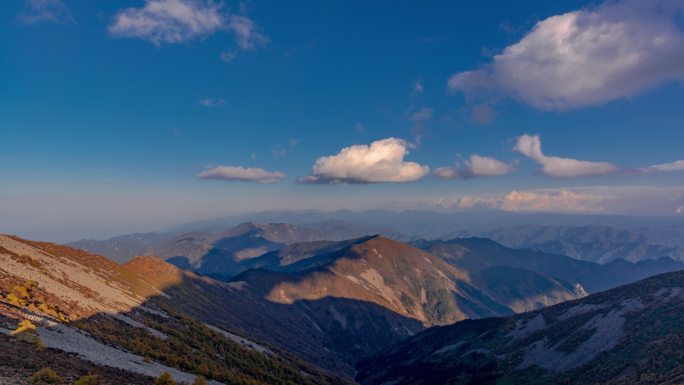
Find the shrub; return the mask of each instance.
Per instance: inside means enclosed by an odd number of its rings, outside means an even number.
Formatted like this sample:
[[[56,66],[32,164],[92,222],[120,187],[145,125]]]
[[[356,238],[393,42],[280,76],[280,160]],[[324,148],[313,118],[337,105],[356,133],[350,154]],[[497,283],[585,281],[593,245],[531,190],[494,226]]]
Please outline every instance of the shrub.
[[[17,286],[14,288],[16,293],[18,294],[20,298],[25,299],[30,299],[31,297],[27,287],[23,286]]]
[[[194,383],[193,381],[193,385],[208,385],[208,383],[204,377],[200,375],[196,377]]]
[[[154,384],[155,385],[177,385],[175,381],[173,379],[170,373],[166,372],[162,372],[159,377],[155,379]]]
[[[75,385],[98,385],[100,384],[100,380],[99,376],[95,375],[85,375],[77,380],[74,384]]]
[[[11,335],[14,335],[19,334],[25,332],[31,332],[29,331],[35,332],[36,328],[36,327],[30,320],[27,319],[21,320],[18,325],[17,329],[11,332]]]
[[[14,293],[11,293],[6,296],[6,299],[9,303],[19,307],[22,307],[26,305],[26,301],[17,297]]]
[[[29,383],[32,385],[45,385],[62,384],[62,378],[54,371],[50,368],[45,367],[37,371],[32,375]]]

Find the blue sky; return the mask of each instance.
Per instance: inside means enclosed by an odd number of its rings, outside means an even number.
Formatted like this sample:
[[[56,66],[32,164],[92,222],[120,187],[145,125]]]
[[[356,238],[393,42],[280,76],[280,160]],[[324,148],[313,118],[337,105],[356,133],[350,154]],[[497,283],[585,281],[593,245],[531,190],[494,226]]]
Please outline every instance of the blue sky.
[[[166,0],[99,2],[80,0],[8,0],[0,6],[0,231],[66,239],[154,229],[181,221],[266,209],[413,208],[446,209],[492,208],[505,210],[680,215],[684,212],[683,149],[684,52],[683,5],[681,1],[587,3],[582,1],[476,2],[322,2]],[[521,150],[541,142],[543,154]]]

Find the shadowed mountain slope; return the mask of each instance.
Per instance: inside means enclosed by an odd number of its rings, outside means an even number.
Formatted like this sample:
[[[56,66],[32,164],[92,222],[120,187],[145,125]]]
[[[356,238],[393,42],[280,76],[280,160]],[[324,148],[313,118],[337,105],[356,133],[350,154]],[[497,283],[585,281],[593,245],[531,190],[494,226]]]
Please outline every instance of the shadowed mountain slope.
[[[388,350],[363,360],[358,366],[357,380],[364,385],[387,384],[403,385],[476,384],[635,384],[679,384],[684,377],[684,272],[680,271],[657,276],[624,286],[539,310],[510,317],[463,321],[449,326],[432,328],[407,340]]]
[[[528,275],[528,280],[521,283],[508,281],[497,288],[493,281],[499,278],[495,275],[507,273],[494,270],[476,277],[465,271],[450,265],[443,260],[410,245],[378,236],[374,236],[334,245],[297,245],[290,249],[305,250],[306,254],[295,258],[288,252],[270,253],[254,260],[264,259],[268,261],[267,268],[277,269],[278,273],[260,269],[246,272],[234,278],[234,282],[245,282],[260,294],[274,302],[289,303],[300,300],[315,300],[325,297],[347,298],[375,303],[403,316],[415,319],[427,326],[445,324],[468,318],[477,318],[496,315],[511,314],[514,310],[496,299],[505,291],[512,291],[507,300],[511,298],[524,302],[531,296],[540,295],[552,303],[585,295],[573,287],[547,278]],[[319,254],[308,252],[313,248],[323,253]],[[281,256],[286,256],[287,264]]]

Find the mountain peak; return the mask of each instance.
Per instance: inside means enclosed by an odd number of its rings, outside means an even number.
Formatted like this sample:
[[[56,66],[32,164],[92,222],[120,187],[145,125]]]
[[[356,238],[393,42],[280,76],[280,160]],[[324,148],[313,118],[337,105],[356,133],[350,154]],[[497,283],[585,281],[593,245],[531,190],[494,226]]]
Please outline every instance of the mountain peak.
[[[155,256],[136,256],[122,266],[126,270],[138,274],[159,289],[162,290],[167,287],[181,283],[183,275],[183,271],[159,257]]]

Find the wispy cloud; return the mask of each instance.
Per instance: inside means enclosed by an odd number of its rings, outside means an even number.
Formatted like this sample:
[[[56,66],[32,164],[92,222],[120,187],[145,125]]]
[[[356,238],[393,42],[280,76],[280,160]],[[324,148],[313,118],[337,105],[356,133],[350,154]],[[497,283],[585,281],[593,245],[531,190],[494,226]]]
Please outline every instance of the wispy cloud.
[[[624,0],[613,1],[548,18],[540,22],[518,42],[507,47],[488,64],[478,69],[457,73],[448,80],[448,89],[464,93],[470,100],[493,99],[502,96],[512,97],[539,109],[550,110],[563,110],[598,104],[634,95],[668,81],[684,81],[684,32],[679,21],[684,11],[684,4],[676,1],[660,0],[650,1]]]
[[[149,41],[156,45],[180,43],[204,38],[218,32],[229,32],[233,34],[237,48],[223,52],[220,57],[225,61],[233,61],[240,50],[251,50],[268,43],[268,37],[264,34],[256,23],[245,15],[229,13],[222,3],[209,0],[147,0],[142,8],[135,7],[123,9],[117,12],[112,23],[109,27],[109,31],[112,36],[128,38],[138,38]]]
[[[208,98],[204,99],[201,99],[197,102],[201,105],[205,107],[211,108],[221,106],[227,104],[227,101],[221,98],[216,99],[212,98]]]
[[[563,178],[568,178],[592,176],[604,175],[617,173],[620,169],[611,163],[603,162],[593,162],[545,155],[542,151],[540,137],[536,135],[532,136],[528,135],[522,135],[518,139],[514,150],[519,152],[540,164],[542,166],[541,173],[550,177]]]
[[[499,176],[509,174],[515,170],[515,163],[508,164],[491,157],[475,154],[465,161],[463,166],[449,167],[441,167],[434,170],[433,174],[440,179],[460,179],[490,176]]]
[[[201,179],[209,179],[231,181],[243,181],[260,183],[264,184],[277,182],[286,177],[286,174],[279,172],[273,172],[267,171],[261,168],[248,168],[236,166],[216,166],[208,169],[199,174],[197,177]]]
[[[267,44],[269,40],[267,36],[260,31],[260,29],[256,23],[247,17],[240,15],[230,15],[226,24],[226,28],[234,32],[236,36],[236,42],[239,48],[243,50],[250,50],[259,46],[263,46]]]
[[[225,51],[220,54],[220,58],[225,62],[230,62],[234,61],[237,57],[239,52],[236,50],[227,50],[229,51]]]
[[[414,81],[413,86],[413,93],[416,94],[422,94],[424,91],[424,86],[422,80],[418,79],[419,80]]]
[[[639,169],[645,173],[665,172],[669,172],[684,171],[684,160],[680,160],[672,162],[661,164],[653,165]]]
[[[61,0],[26,0],[24,10],[20,15],[20,20],[27,24],[32,24],[45,22],[62,23],[74,23],[75,20],[71,12]]]
[[[413,109],[407,112],[407,118],[412,122],[417,123],[421,123],[427,121],[431,119],[433,115],[433,109],[426,107],[421,107],[414,110]]]
[[[389,138],[373,142],[369,145],[354,145],[342,149],[338,154],[320,158],[314,163],[312,174],[300,181],[306,183],[371,183],[394,182],[414,182],[428,174],[429,168],[414,162],[407,162],[403,160],[408,153],[408,145],[403,139]]]

